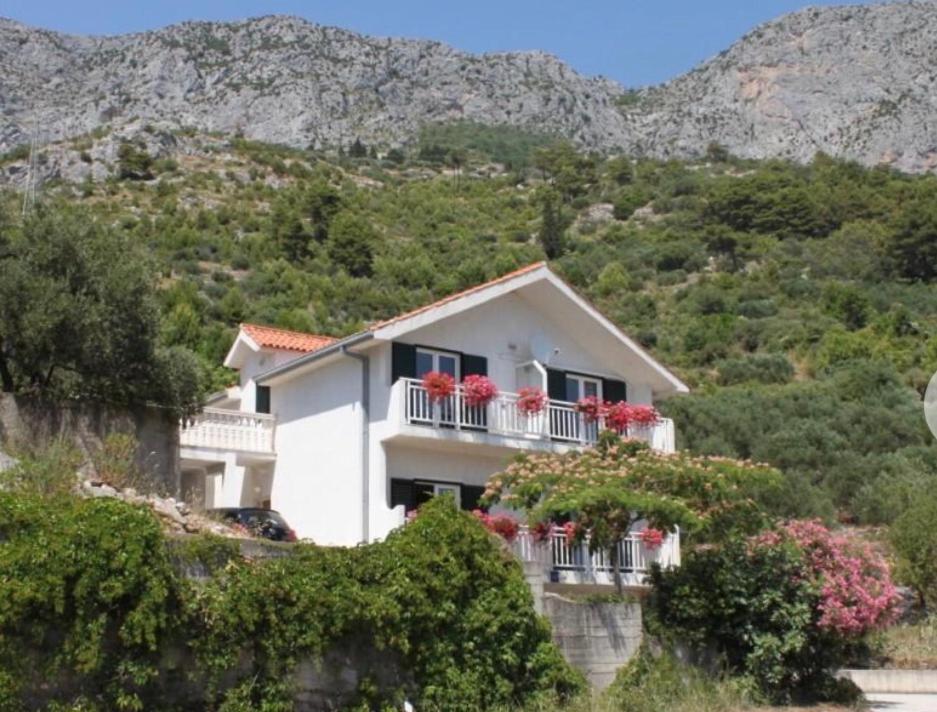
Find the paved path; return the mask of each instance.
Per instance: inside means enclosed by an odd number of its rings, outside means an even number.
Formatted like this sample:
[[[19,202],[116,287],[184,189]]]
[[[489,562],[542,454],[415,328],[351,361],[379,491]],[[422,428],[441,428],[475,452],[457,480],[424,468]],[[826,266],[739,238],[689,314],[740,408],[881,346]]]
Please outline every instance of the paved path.
[[[873,712],[937,712],[937,694],[901,694],[867,693],[867,698],[871,703]]]

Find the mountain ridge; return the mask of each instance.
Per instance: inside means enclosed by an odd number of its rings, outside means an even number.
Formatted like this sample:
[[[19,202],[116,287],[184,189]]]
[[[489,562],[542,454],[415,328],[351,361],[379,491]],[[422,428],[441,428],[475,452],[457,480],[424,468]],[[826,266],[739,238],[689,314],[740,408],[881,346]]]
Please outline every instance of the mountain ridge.
[[[630,90],[608,77],[582,75],[553,55],[539,50],[472,54],[433,40],[373,37],[291,16],[271,15],[231,22],[188,21],[156,30],[119,35],[81,36],[34,28],[0,17],[0,152],[30,140],[33,123],[42,124],[46,141],[77,136],[102,126],[137,119],[166,122],[297,147],[327,148],[360,140],[387,147],[411,142],[423,125],[461,121],[508,125],[562,136],[587,149],[661,158],[698,158],[714,143],[743,158],[786,158],[803,162],[821,152],[871,165],[882,163],[913,173],[937,168],[937,2],[905,2],[803,9],[759,25],[722,52],[664,84]]]

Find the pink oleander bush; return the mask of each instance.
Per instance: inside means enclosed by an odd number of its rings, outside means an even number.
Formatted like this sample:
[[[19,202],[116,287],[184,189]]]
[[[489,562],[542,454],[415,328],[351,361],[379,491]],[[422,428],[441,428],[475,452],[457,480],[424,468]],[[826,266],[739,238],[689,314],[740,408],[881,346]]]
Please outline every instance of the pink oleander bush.
[[[443,401],[454,393],[456,384],[454,379],[451,375],[440,372],[432,371],[425,374],[422,380],[422,384],[431,402],[436,403]]]
[[[844,534],[832,532],[818,520],[790,521],[777,530],[760,535],[753,540],[756,545],[769,546],[778,545],[786,541],[793,542],[803,552],[807,566],[820,590],[819,626],[844,636],[855,637],[886,626],[894,621],[900,597],[892,581],[889,566],[885,560],[871,545]]]
[[[498,395],[498,390],[494,383],[486,376],[473,374],[465,377],[462,385],[464,401],[469,407],[481,407],[485,406],[495,399]]]

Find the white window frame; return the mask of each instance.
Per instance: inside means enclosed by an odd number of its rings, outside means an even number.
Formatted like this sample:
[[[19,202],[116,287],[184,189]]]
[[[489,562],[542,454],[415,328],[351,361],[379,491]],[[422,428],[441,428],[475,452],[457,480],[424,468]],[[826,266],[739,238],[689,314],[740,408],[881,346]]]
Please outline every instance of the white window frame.
[[[594,383],[596,386],[596,397],[601,401],[603,397],[602,386],[602,379],[590,376],[574,373],[567,372],[565,376],[567,380],[571,379],[577,381],[579,385],[580,398],[585,397],[585,383]]]
[[[426,481],[416,480],[413,484],[422,485],[427,485],[433,487],[433,498],[445,494],[452,494],[457,507],[461,509],[461,483],[456,483],[446,482]]]
[[[431,371],[439,372],[439,362],[440,356],[451,357],[455,363],[455,371],[454,378],[457,383],[461,381],[461,357],[457,352],[453,352],[440,349],[436,349],[421,347],[416,347],[417,358],[422,353],[430,356],[432,360],[432,366]]]

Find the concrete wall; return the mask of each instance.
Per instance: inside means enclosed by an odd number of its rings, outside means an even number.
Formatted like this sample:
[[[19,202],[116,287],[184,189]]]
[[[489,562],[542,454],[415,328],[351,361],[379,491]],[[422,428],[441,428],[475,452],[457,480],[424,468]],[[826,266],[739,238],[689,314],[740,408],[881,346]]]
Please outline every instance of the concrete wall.
[[[97,448],[110,433],[133,434],[139,444],[135,459],[150,481],[162,491],[178,497],[180,488],[178,420],[161,409],[142,407],[130,409],[107,405],[80,402],[56,403],[7,394],[0,394],[0,445],[15,451],[17,446],[34,447],[59,439],[64,439],[72,443],[87,456]]]
[[[619,668],[626,664],[639,650],[643,636],[641,606],[637,603],[588,603],[572,601],[556,594],[545,593],[542,600],[543,612],[552,624],[554,640],[568,662],[584,674],[593,688],[598,691],[604,690],[612,683]]]

